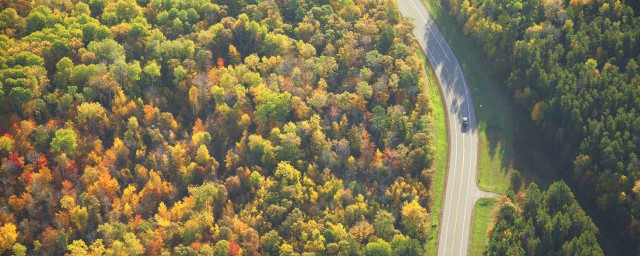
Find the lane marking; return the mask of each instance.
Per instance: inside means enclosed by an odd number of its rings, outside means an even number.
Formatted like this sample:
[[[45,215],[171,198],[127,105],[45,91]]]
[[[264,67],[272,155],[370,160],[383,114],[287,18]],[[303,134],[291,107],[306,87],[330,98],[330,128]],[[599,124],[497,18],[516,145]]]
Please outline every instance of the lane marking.
[[[444,242],[444,246],[442,246],[443,254],[446,255],[448,234],[450,221],[450,215],[446,216],[445,224],[446,228],[444,228],[445,236]],[[448,161],[453,162],[453,168],[449,170],[451,171],[452,179],[456,179],[455,178],[457,171],[457,161],[453,161],[451,159]],[[437,57],[431,53],[428,41],[423,39],[424,43],[424,49],[426,49],[429,54],[428,57],[432,59]],[[453,207],[451,200],[446,200],[443,209],[443,213],[447,207],[447,202],[450,207]],[[441,85],[446,85],[442,75],[437,77]],[[445,101],[449,98],[449,102],[444,102],[448,105],[451,101],[452,103],[450,93],[446,93]],[[445,70],[444,66],[441,66],[439,71],[441,74],[449,70]],[[450,194],[453,194],[455,187],[450,185]],[[454,139],[457,145],[458,139],[457,132],[454,137]],[[403,7],[399,7],[400,10],[410,15]],[[454,115],[452,108],[448,108],[450,113],[449,115]],[[455,159],[457,159],[458,152],[457,149],[454,153],[455,155]],[[444,53],[444,48],[440,45],[442,52],[440,53]],[[417,25],[415,29],[420,30]],[[457,125],[453,121],[453,126]],[[448,57],[445,52],[445,57],[449,58]],[[419,11],[418,14],[422,15]],[[436,42],[439,43],[436,38]],[[436,63],[438,61],[432,61]],[[415,5],[415,2],[412,3]],[[398,5],[401,6],[403,5]],[[425,23],[426,25],[426,20]],[[423,18],[424,21],[424,17]]]
[[[461,208],[460,207],[460,200],[462,193],[462,186],[464,178],[464,172],[465,160],[464,162],[466,152],[465,151],[466,146],[465,139],[465,135],[466,134],[462,133],[462,157],[463,161],[461,166],[461,170],[462,175],[460,175],[460,180],[457,199],[456,208],[457,209]],[[457,226],[459,222],[459,215],[458,215],[454,224],[454,235],[457,230]],[[452,249],[456,248],[455,247],[455,243],[456,239],[453,240]],[[456,123],[458,123],[458,118],[456,118]],[[460,132],[455,130],[456,134]],[[457,98],[456,96],[456,100],[460,100]],[[466,217],[466,213],[465,211],[465,215]],[[461,238],[460,241],[462,242]],[[454,85],[455,87],[455,82]]]
[[[427,43],[422,42],[419,40],[417,40],[420,46],[426,50],[428,55],[428,57],[433,55],[433,53],[431,53],[430,48]],[[398,7],[401,12],[402,13],[406,16],[411,16],[414,18],[407,10],[402,7],[404,5],[398,4]],[[419,27],[416,25],[414,28],[414,30],[418,30],[419,32]],[[428,23],[426,26],[429,27]],[[424,46],[420,45],[423,44],[424,44]],[[415,38],[418,39],[418,37]],[[424,39],[423,41],[425,41]]]
[[[444,48],[441,43],[442,40],[444,40],[442,36],[441,35],[439,40],[437,36],[435,36],[435,41],[437,41],[437,42],[443,50],[444,53],[445,51],[445,56],[449,62],[450,61],[451,61],[448,55],[444,49]],[[433,29],[429,23],[428,21],[426,24],[426,26],[432,33],[432,34],[436,35],[437,33]],[[445,41],[445,44],[449,50],[450,50],[449,46],[448,46]]]
[[[453,87],[446,95],[445,100],[449,100],[448,104],[453,102],[451,94],[453,94],[454,99],[458,100],[456,96],[460,90],[456,78],[461,78],[467,105],[467,113],[469,116],[470,122],[469,127],[474,127],[477,125],[470,125],[475,123],[475,114],[473,120],[471,117],[473,113],[471,112],[469,91],[467,87],[466,80],[460,67],[458,60],[453,55],[454,62],[452,63],[449,55],[453,54],[449,45],[445,43],[444,47],[438,37],[439,35],[441,40],[443,39],[439,31],[433,29],[430,25],[431,19],[427,21],[423,14],[424,11],[416,4],[414,0],[406,0],[411,2],[416,8],[415,10],[425,23],[427,29],[432,33],[430,37],[428,32],[426,36],[422,36],[424,43],[424,48],[429,55],[428,56],[435,63],[441,62],[443,64],[439,68],[439,75],[438,80],[447,88],[452,85]],[[470,169],[473,165],[473,154],[469,154],[469,162],[463,160],[467,158],[466,153],[467,137],[463,132],[462,137],[462,156],[463,162],[461,168],[459,190],[456,207],[460,208],[460,200],[462,185],[464,182],[464,166],[466,162],[469,166]],[[462,222],[466,223],[469,201],[470,180],[476,178],[471,175],[467,175],[466,197],[463,217]],[[452,161],[453,168],[451,169],[452,181],[455,182],[458,171],[457,161],[459,148],[454,152],[455,158],[449,160],[450,164]],[[445,235],[443,242],[444,242],[443,254],[446,255],[447,249],[448,234],[451,214],[448,214],[444,223],[446,227],[444,231]],[[435,40],[442,51],[438,54],[435,55],[430,51],[429,42],[429,41]],[[457,105],[458,109],[456,110],[450,107],[449,115],[457,117],[456,113],[464,112],[458,107],[461,105]],[[443,211],[448,210],[451,212],[453,208],[453,202],[445,202],[445,205]],[[410,13],[399,4],[399,9],[409,16],[416,18],[415,13]],[[454,145],[457,147],[459,141],[458,136],[459,131],[455,131],[453,136],[455,141]],[[462,238],[460,242],[465,241],[466,237],[465,235],[466,225],[462,224]],[[459,220],[459,216],[457,213],[456,216],[454,226],[454,234],[455,234]],[[460,126],[458,120],[453,120],[452,125],[457,130]],[[442,53],[448,61],[447,63],[443,63],[436,58],[438,57],[442,58]],[[448,68],[453,64],[455,68],[452,73]],[[462,250],[465,244],[461,244],[459,254],[462,255]],[[451,194],[455,190],[455,186],[450,186]],[[418,25],[414,28],[420,34]],[[455,238],[452,245],[452,249],[454,250]],[[469,141],[473,147],[474,141]],[[450,208],[447,208],[447,203],[449,203]],[[444,76],[447,76],[445,80]],[[450,83],[444,83],[445,81]],[[445,200],[449,201],[453,200]]]
[[[416,7],[416,10],[423,20],[427,26],[427,27],[432,28],[430,27],[429,27],[427,19],[423,16],[421,11],[422,11],[415,2],[415,0],[411,0],[412,4]],[[450,60],[443,47],[439,40],[438,41],[436,36],[436,41],[442,49],[445,54],[445,56],[450,62]],[[433,31],[432,32],[433,34]],[[435,36],[435,33],[434,34]]]
[[[447,218],[445,231],[444,238],[443,255],[446,255],[447,247],[448,234],[451,214],[447,214]],[[448,160],[453,163],[453,168],[449,171],[453,172],[451,178],[454,180],[457,172],[457,161]],[[458,135],[459,134],[455,133],[455,141],[454,145],[458,145]],[[457,121],[451,120],[452,125],[456,130],[457,125]],[[452,159],[457,159],[458,157],[458,150],[455,150],[454,155],[456,156]],[[449,100],[448,104],[452,102],[451,97],[449,92],[447,95]],[[448,186],[451,187],[451,196],[455,190],[455,186]],[[452,200],[446,200],[450,202],[449,203],[450,208],[452,208],[453,204]],[[453,110],[452,108],[448,108],[451,115],[453,114]],[[443,208],[443,212],[444,214],[444,210]],[[455,228],[454,231],[455,233]]]
[[[470,100],[468,89],[465,82],[464,81],[464,77],[461,70],[459,68],[458,70],[461,75],[462,75],[463,79],[463,83],[465,90],[465,95],[467,99],[467,109],[469,117],[469,127],[471,127],[471,124],[475,124],[475,114],[473,120],[471,120],[471,113]],[[470,181],[472,177],[475,181],[475,175],[469,175],[468,179],[467,180],[467,200],[469,199],[469,195]],[[469,203],[465,204],[464,216],[463,220],[466,223],[467,210]],[[466,225],[463,225],[462,233],[463,237],[463,239],[467,239],[464,235]],[[469,163],[473,163],[472,155],[470,155],[469,158]],[[462,255],[462,247],[460,247],[460,253],[458,254]],[[473,146],[473,141],[472,144]]]

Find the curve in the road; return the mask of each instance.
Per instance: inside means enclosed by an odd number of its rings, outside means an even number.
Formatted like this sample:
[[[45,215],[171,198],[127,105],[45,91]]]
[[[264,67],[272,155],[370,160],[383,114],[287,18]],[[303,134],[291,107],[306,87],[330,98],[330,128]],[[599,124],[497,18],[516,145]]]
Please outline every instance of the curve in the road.
[[[413,19],[415,25],[413,32],[417,39],[436,75],[443,93],[448,122],[449,144],[449,161],[444,199],[444,208],[442,213],[438,241],[438,255],[464,255],[468,253],[471,225],[472,212],[476,199],[488,194],[479,190],[476,183],[478,147],[477,123],[474,108],[467,84],[459,64],[451,49],[443,37],[424,5],[418,0],[397,0],[399,11],[406,17]],[[468,125],[463,127],[461,119],[468,116]]]

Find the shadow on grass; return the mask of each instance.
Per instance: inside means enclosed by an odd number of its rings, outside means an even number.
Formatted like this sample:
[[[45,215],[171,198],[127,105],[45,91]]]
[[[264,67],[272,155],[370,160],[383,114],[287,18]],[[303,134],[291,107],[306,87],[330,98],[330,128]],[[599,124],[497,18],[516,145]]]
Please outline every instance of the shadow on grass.
[[[483,198],[478,200],[474,206],[471,239],[469,249],[469,255],[474,256],[483,255],[484,248],[488,245],[489,239],[487,235],[487,231],[492,221],[497,207],[499,203],[497,199],[491,198]]]
[[[473,98],[480,136],[480,150],[486,152],[479,152],[479,182],[481,186],[498,193],[505,193],[509,185],[508,175],[513,168],[519,170],[528,181],[534,181],[540,185],[545,186],[558,179],[558,168],[560,161],[556,156],[554,148],[546,143],[541,132],[537,129],[530,118],[530,113],[512,100],[511,94],[502,83],[498,73],[482,52],[482,47],[478,45],[472,37],[464,35],[463,28],[457,20],[448,14],[447,8],[437,5],[438,0],[425,0],[425,3],[431,11],[440,31],[455,54],[463,71]],[[490,178],[498,180],[481,180]]]
[[[554,181],[563,179],[563,169],[570,168],[569,164],[560,159],[559,151],[531,120],[530,113],[512,99],[511,94],[502,83],[497,71],[482,53],[482,49],[471,36],[464,35],[463,28],[458,21],[448,13],[448,7],[440,5],[440,0],[422,0],[429,10],[436,21],[441,32],[451,47],[457,58],[473,93],[473,99],[477,115],[480,137],[485,136],[486,146],[482,147],[483,138],[480,138],[480,150],[487,150],[485,157],[489,158],[488,165],[482,166],[484,152],[480,152],[479,163],[479,177],[483,176],[482,172],[490,172],[489,178],[502,173],[506,178],[512,169],[519,170],[528,183],[533,181],[545,189]],[[618,232],[592,205],[592,201],[587,201],[577,193],[575,197],[600,230],[598,240],[606,255],[625,255],[626,245],[622,243]],[[509,178],[489,181],[506,182],[507,184],[493,184],[499,194],[504,192],[508,187]],[[485,181],[479,180],[480,186]]]

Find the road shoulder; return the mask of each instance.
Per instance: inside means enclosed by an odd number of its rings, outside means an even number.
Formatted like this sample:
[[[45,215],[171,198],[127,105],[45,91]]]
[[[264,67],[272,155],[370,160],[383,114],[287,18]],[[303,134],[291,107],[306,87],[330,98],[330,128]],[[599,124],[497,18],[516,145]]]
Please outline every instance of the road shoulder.
[[[440,228],[440,221],[443,215],[443,210],[442,203],[444,202],[446,187],[446,183],[449,167],[449,151],[450,139],[448,123],[448,118],[446,114],[447,108],[444,102],[444,95],[430,64],[426,59],[423,50],[419,55],[423,62],[425,70],[423,72],[424,77],[427,81],[427,86],[426,90],[430,97],[433,109],[433,123],[431,131],[435,138],[436,152],[436,156],[434,164],[435,171],[429,193],[432,197],[431,220],[432,226],[431,235],[425,246],[428,255],[436,255]]]
[[[499,205],[498,200],[494,198],[482,198],[477,200],[474,206],[473,212],[472,225],[472,230],[470,243],[469,248],[469,256],[479,256],[483,255],[484,250],[488,244],[489,239],[487,235],[487,232],[490,226],[494,219],[496,207]]]

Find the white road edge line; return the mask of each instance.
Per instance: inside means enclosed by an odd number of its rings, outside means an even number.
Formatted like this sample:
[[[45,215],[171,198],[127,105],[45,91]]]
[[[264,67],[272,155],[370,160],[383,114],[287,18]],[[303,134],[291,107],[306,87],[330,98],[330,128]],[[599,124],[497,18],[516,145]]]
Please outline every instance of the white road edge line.
[[[468,90],[468,89],[465,85],[465,93],[467,100],[467,108],[469,117],[471,117],[470,98]],[[473,179],[475,183],[475,177],[468,177],[467,182],[467,198],[469,198],[469,191],[470,183],[471,179]],[[467,224],[466,220],[468,204],[465,204],[465,207],[463,221]],[[463,84],[467,84],[464,81],[464,75],[463,75],[461,70],[457,70],[462,74],[460,74],[463,78]],[[462,231],[463,236],[464,238],[464,234],[466,225],[464,225]],[[470,123],[475,124],[476,122],[475,117],[472,122],[470,119]],[[471,165],[472,161],[472,155],[470,155],[469,158],[470,160],[469,162]],[[462,247],[460,247],[460,253],[458,254],[462,255]],[[474,196],[472,203],[476,200]]]
[[[445,43],[446,49],[438,39],[434,30],[430,25],[420,10],[422,9],[415,3],[415,0],[408,0],[417,8],[416,10],[423,20],[425,25],[430,31],[434,38],[426,38],[424,48],[429,53],[431,53],[428,41],[429,39],[436,40],[436,42],[442,50],[445,58],[451,63],[449,56],[452,51],[448,44]],[[459,74],[462,79],[462,84],[465,94],[469,119],[471,119],[471,112],[469,91],[466,85],[466,80],[461,69],[458,61],[454,55],[455,67],[454,74]],[[468,209],[469,193],[471,180],[475,181],[475,177],[468,176],[467,179],[466,194],[465,207],[463,216],[462,239],[466,239],[465,233],[466,227],[466,221]],[[450,91],[446,95],[446,99],[453,103],[452,97],[457,100],[456,94],[459,87],[455,81],[452,83],[444,84],[446,87],[453,86]],[[446,220],[443,226],[446,226],[443,250],[443,255],[446,255],[448,234],[448,229],[450,222],[450,215],[447,215]],[[462,135],[462,158],[466,159],[466,149],[467,141],[464,132]],[[448,171],[451,171],[452,179],[455,180],[458,173],[457,168],[457,160],[452,162],[453,167]],[[445,74],[452,75],[450,71],[446,67],[444,64],[440,66],[439,74],[443,75]],[[451,126],[453,126],[454,130],[460,127],[456,120],[451,120]],[[451,145],[457,145],[459,140],[458,137],[458,132],[454,132],[454,143]],[[457,207],[459,207],[460,195],[463,186],[459,186],[458,194]],[[471,153],[468,157],[469,161],[469,168],[473,168],[472,163],[473,156]],[[457,116],[455,111],[452,106],[449,111],[452,116]],[[450,82],[440,76],[438,78],[441,83],[446,82]],[[399,6],[398,4],[400,10],[407,14],[409,14],[408,10]],[[458,219],[456,216],[456,220],[454,224],[454,230],[457,230]],[[454,152],[455,158],[457,159],[459,149]],[[460,180],[462,185],[465,177],[461,175]],[[459,249],[459,254],[462,255],[462,245]],[[447,201],[442,209],[443,213],[447,205]],[[455,239],[452,245],[453,250],[455,247]],[[451,187],[451,192],[455,191],[455,187]],[[449,202],[449,206],[453,206],[453,202]],[[464,161],[462,164],[462,169],[464,169]],[[470,200],[475,202],[475,197]],[[427,56],[432,58],[435,56],[433,55]],[[470,122],[471,124],[475,124],[478,122]],[[471,145],[473,146],[474,142],[470,141]],[[475,127],[475,125],[470,125],[470,127]],[[457,113],[461,112],[459,108]],[[449,104],[446,101],[445,104]]]
[[[442,48],[443,52],[445,52],[445,56],[449,62],[450,60],[448,56],[448,55],[444,49],[445,49],[437,38],[435,38],[436,41],[441,48]],[[418,12],[419,14],[423,20],[427,27],[428,28],[431,30],[431,28],[428,24],[426,19],[419,10]],[[415,4],[415,0],[411,0],[411,1],[416,8],[416,9],[420,9],[416,3]],[[434,33],[432,29],[432,33],[435,34],[435,31]]]
[[[450,221],[450,215],[447,215],[447,219],[445,227],[445,231],[444,242],[445,245],[443,249],[443,255],[446,255],[447,246],[446,246],[448,238],[448,233]],[[453,161],[453,168],[450,168],[451,173],[452,177],[454,180],[457,173],[457,161]],[[453,122],[450,122],[455,130],[457,127],[457,123],[453,120],[450,120]],[[453,143],[453,145],[457,145],[458,141],[458,135],[459,134],[455,133],[455,143]],[[457,159],[458,153],[456,149],[454,159]],[[452,200],[447,200],[452,207],[453,202],[450,201]],[[448,108],[450,112],[454,113],[453,112],[453,108]],[[451,187],[452,194],[455,188]],[[444,214],[444,207],[442,210]],[[446,95],[450,98],[449,94]],[[442,81],[440,82],[444,82],[446,81]],[[447,104],[446,101],[445,104]]]

